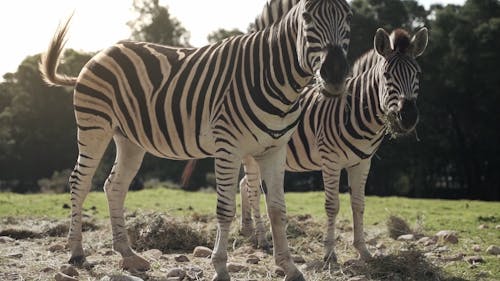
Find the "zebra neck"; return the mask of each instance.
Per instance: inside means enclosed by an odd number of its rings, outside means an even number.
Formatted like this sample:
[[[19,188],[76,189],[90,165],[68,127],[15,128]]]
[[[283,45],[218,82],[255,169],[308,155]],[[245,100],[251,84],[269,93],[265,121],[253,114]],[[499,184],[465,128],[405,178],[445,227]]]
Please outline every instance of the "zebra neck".
[[[377,138],[384,134],[384,124],[380,117],[383,113],[381,109],[379,96],[380,92],[379,90],[380,80],[376,66],[374,65],[373,67],[348,81],[348,87],[351,94],[350,96],[346,97],[348,105],[343,109],[347,112],[348,119],[354,126],[359,128],[368,139]]]

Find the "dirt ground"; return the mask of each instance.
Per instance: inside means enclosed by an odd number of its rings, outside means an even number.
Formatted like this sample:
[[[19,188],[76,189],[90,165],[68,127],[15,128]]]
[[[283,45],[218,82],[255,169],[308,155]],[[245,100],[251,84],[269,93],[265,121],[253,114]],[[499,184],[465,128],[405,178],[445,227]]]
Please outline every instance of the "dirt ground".
[[[337,225],[338,240],[336,248],[339,259],[339,264],[326,265],[322,262],[323,252],[322,239],[324,224],[308,216],[290,217],[287,231],[291,250],[297,265],[308,281],[319,280],[419,280],[468,280],[460,278],[447,276],[441,269],[451,262],[458,262],[468,266],[463,260],[452,261],[444,258],[454,256],[445,245],[435,244],[422,246],[415,242],[403,242],[390,239],[385,226],[370,226],[366,228],[366,236],[369,250],[377,256],[374,261],[366,263],[357,260],[357,255],[352,246],[352,229],[348,221],[340,221]],[[193,257],[193,249],[197,246],[205,246],[212,247],[215,233],[215,221],[213,217],[196,215],[181,219],[162,214],[136,214],[128,214],[127,221],[130,238],[135,248],[152,263],[151,270],[144,273],[129,273],[119,269],[120,256],[112,250],[111,228],[107,220],[95,221],[87,218],[84,228],[84,247],[91,267],[77,269],[79,275],[77,280],[100,280],[106,276],[127,274],[139,277],[145,280],[177,280],[166,278],[175,269],[181,269],[187,276],[181,280],[211,280],[214,272],[209,258]],[[69,221],[65,220],[54,220],[5,218],[0,220],[0,280],[54,280],[62,265],[66,263],[69,257],[69,251],[66,247],[66,237]],[[232,280],[283,280],[279,269],[274,266],[272,255],[260,250],[252,249],[253,242],[238,235],[238,220],[234,221],[230,240],[232,246],[229,250],[229,261],[234,267],[231,272]]]

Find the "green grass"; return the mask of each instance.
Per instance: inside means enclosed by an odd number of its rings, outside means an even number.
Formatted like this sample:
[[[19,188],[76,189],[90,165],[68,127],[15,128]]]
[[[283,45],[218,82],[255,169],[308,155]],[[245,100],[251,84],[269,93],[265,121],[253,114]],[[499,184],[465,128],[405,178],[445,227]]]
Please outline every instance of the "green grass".
[[[489,245],[500,245],[500,230],[496,230],[495,226],[500,224],[500,202],[485,202],[465,200],[436,200],[410,199],[395,197],[366,197],[365,222],[366,227],[385,227],[386,220],[391,215],[397,215],[407,220],[413,227],[418,221],[426,235],[432,235],[441,230],[454,230],[459,233],[460,244],[449,246],[452,251],[461,252],[467,255],[472,255],[472,245],[479,244],[484,251]],[[180,190],[158,188],[129,193],[125,204],[128,211],[141,209],[146,210],[167,212],[174,215],[190,215],[194,213],[211,215],[215,213],[216,194],[208,192],[187,192]],[[70,205],[69,194],[38,194],[22,195],[10,193],[0,193],[0,217],[37,217],[68,218],[70,209],[62,208],[64,204]],[[323,222],[326,217],[324,210],[324,196],[322,192],[311,192],[307,193],[286,193],[286,201],[289,215],[309,214]],[[486,259],[486,263],[477,269],[471,269],[464,263],[453,263],[446,267],[446,271],[450,272],[454,275],[473,280],[479,271],[486,271],[500,279],[500,262],[498,258],[482,252],[481,255]],[[108,211],[105,194],[101,192],[90,192],[83,208],[90,210],[93,206],[97,210],[91,212],[98,218],[108,218]],[[341,194],[341,209],[338,220],[351,220],[351,212],[348,194]],[[491,228],[484,230],[477,229],[480,224],[487,224]]]

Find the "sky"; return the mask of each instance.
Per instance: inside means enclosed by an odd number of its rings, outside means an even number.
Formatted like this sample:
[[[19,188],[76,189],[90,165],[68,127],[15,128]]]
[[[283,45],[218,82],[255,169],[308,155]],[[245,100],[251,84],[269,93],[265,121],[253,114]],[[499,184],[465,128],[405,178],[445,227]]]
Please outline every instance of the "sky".
[[[18,66],[27,56],[44,52],[59,23],[65,20],[73,11],[74,14],[69,32],[67,47],[82,51],[97,51],[105,48],[120,40],[129,38],[131,32],[126,23],[136,17],[131,9],[133,0],[10,0],[1,2],[0,7],[1,44],[0,59],[0,82],[4,73],[16,71]],[[167,5],[171,15],[178,19],[181,23],[190,33],[190,44],[196,47],[206,45],[207,34],[220,28],[230,29],[237,28],[245,32],[249,24],[262,10],[266,0],[160,0],[160,5]],[[464,0],[418,0],[426,7],[434,3],[446,3],[463,4]]]

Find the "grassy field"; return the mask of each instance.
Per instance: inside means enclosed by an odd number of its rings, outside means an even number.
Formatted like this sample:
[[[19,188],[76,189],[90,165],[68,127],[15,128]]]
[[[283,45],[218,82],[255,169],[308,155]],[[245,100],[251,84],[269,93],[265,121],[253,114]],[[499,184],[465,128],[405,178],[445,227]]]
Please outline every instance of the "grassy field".
[[[453,251],[471,255],[473,245],[479,245],[483,251],[479,254],[487,261],[472,269],[466,262],[459,262],[447,264],[444,270],[452,275],[469,280],[500,280],[500,258],[483,253],[489,245],[500,245],[500,230],[495,228],[500,222],[500,203],[463,200],[454,201],[448,200],[433,200],[411,199],[395,197],[366,197],[365,222],[366,229],[376,228],[385,230],[386,219],[391,215],[396,215],[403,218],[413,227],[417,227],[426,235],[433,235],[440,230],[452,230],[457,231],[460,242],[454,245],[447,245]],[[135,192],[129,192],[126,202],[126,209],[130,211],[134,210],[157,211],[166,212],[173,215],[188,216],[195,214],[213,214],[215,210],[216,197],[215,193],[207,192],[185,192],[180,190],[161,188],[157,188]],[[69,194],[43,194],[21,195],[10,193],[0,193],[0,218],[12,217],[21,218],[45,217],[54,218],[67,218],[69,214]],[[309,214],[314,218],[320,221],[324,221],[325,215],[323,207],[324,197],[322,192],[310,192],[308,193],[286,193],[286,200],[289,215],[298,215]],[[108,211],[105,194],[101,192],[91,192],[88,197],[84,206],[87,212],[98,218],[104,219],[108,217]],[[351,221],[351,214],[348,194],[341,194],[341,210],[337,221]],[[485,272],[495,279],[477,279],[481,272]],[[484,229],[478,229],[483,224],[490,228]]]

